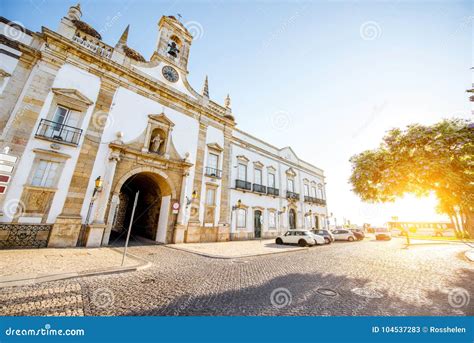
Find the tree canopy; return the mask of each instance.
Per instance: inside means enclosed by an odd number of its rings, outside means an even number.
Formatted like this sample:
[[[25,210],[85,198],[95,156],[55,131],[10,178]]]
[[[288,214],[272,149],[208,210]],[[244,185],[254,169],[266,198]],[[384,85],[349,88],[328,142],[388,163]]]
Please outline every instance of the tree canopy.
[[[352,173],[350,179],[354,191],[362,200],[372,202],[386,202],[393,201],[407,193],[419,195],[426,195],[434,191],[438,200],[438,211],[449,216],[456,228],[458,234],[474,236],[474,130],[472,122],[467,119],[447,119],[433,125],[428,126],[417,124],[409,125],[403,130],[398,128],[388,131],[377,149],[365,151],[350,158],[352,165]]]

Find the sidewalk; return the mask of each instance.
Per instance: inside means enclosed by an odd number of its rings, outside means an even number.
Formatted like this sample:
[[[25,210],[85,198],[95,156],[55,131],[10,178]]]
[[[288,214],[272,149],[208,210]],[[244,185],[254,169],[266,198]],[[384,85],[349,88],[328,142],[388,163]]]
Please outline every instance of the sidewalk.
[[[122,258],[122,251],[115,248],[104,248],[89,249],[87,248],[43,249],[22,249],[0,250],[0,288],[4,287],[17,286],[82,276],[97,275],[133,271],[148,267],[149,263],[135,256],[128,254],[123,267],[121,266]]]
[[[302,247],[286,245],[278,245],[274,243],[274,239],[268,239],[264,240],[252,240],[238,241],[220,242],[198,243],[188,243],[165,245],[170,248],[181,250],[201,255],[208,257],[229,259],[234,258],[255,256],[288,252],[299,251],[309,249],[306,247]]]

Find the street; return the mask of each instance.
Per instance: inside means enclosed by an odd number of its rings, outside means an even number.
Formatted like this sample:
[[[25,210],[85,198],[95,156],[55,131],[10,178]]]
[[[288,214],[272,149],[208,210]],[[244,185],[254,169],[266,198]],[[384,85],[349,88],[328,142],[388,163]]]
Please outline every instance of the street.
[[[464,253],[470,247],[462,243],[454,244],[420,241],[405,249],[404,240],[378,241],[367,237],[364,241],[351,243],[340,242],[293,252],[236,259],[214,259],[162,246],[149,245],[130,247],[130,253],[153,262],[150,268],[137,272],[89,277],[44,283],[35,285],[0,289],[1,315],[72,315],[76,316],[129,315],[133,316],[152,315],[295,315],[352,316],[474,315],[474,302],[470,297],[474,292],[474,264],[465,258]]]

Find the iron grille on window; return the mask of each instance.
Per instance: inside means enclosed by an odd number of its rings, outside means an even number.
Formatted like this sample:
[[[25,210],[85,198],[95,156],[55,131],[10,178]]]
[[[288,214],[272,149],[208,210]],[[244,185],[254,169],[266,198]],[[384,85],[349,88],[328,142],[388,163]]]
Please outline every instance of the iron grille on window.
[[[218,169],[210,167],[206,167],[205,169],[205,173],[208,177],[209,176],[217,178],[221,178],[222,176],[222,171]]]
[[[267,187],[267,194],[270,195],[278,196],[279,194],[279,189],[278,189],[271,187]]]
[[[42,137],[53,140],[66,143],[77,145],[79,144],[79,141],[82,134],[82,129],[77,128],[56,122],[44,119],[42,119],[38,127],[35,135],[38,137]]]
[[[294,199],[298,200],[299,199],[299,195],[300,194],[296,193],[290,191],[287,191],[286,193],[286,197],[289,199]]]
[[[254,182],[253,187],[253,191],[259,193],[264,193],[265,195],[266,191],[266,186],[258,184],[255,184]]]
[[[236,186],[234,186],[238,189],[251,190],[251,183],[247,181],[237,179],[236,182]]]

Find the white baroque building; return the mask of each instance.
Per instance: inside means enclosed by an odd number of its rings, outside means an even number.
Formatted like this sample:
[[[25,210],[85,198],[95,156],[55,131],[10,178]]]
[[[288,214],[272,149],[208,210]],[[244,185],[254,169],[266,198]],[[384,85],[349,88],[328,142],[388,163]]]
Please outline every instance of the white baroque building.
[[[189,31],[174,16],[163,16],[158,24],[156,49],[149,60],[128,46],[128,26],[114,47],[103,42],[100,34],[83,20],[80,5],[71,6],[56,31],[43,27],[41,32],[32,32],[0,17],[0,148],[4,149],[0,171],[0,247],[27,246],[63,247],[81,245],[93,246],[106,245],[124,236],[130,224],[135,196],[139,193],[131,233],[162,243],[217,241],[274,237],[286,229],[327,227],[328,216],[324,175],[322,170],[298,158],[290,147],[277,148],[236,128],[229,95],[222,106],[210,99],[207,78],[201,92],[195,91],[187,81],[187,64],[192,41]]]

